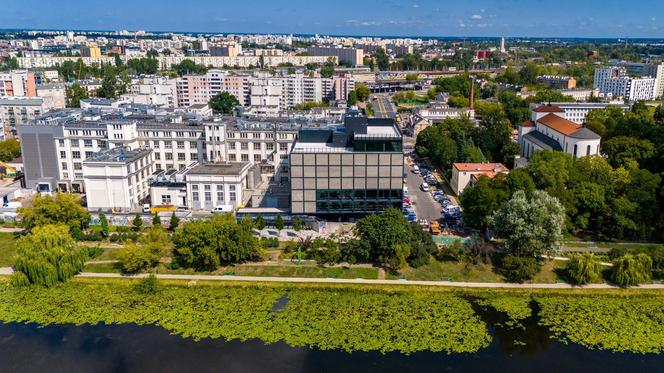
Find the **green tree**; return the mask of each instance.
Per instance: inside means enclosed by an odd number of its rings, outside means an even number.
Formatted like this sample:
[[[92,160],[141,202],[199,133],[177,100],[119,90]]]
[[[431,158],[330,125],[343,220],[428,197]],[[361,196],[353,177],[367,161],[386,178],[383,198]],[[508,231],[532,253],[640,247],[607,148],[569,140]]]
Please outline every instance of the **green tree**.
[[[36,227],[28,235],[19,239],[16,244],[17,254],[14,263],[15,273],[12,279],[13,283],[19,285],[33,284],[51,286],[59,282],[65,282],[81,271],[88,256],[85,248],[78,247],[70,235],[68,226],[62,225],[48,224]]]
[[[404,249],[403,244],[410,244],[413,238],[411,228],[403,214],[398,210],[391,208],[379,214],[369,215],[359,220],[355,227],[356,233],[368,246],[370,250],[368,259],[374,262],[389,266],[397,256],[397,249]]]
[[[517,191],[510,200],[504,203],[499,210],[495,212],[492,218],[492,228],[496,235],[504,239],[504,248],[506,252],[518,256],[536,258],[542,255],[553,255],[559,248],[565,221],[565,210],[558,200],[543,191],[535,191],[529,199],[523,191]]]
[[[408,73],[410,74],[406,74],[405,79],[407,81],[417,81],[419,79],[419,75],[416,73]]]
[[[591,253],[585,253],[582,255],[576,255],[571,258],[567,265],[566,272],[567,276],[572,283],[579,285],[587,284],[598,281],[601,278],[600,271],[601,266],[598,259]]]
[[[302,221],[300,217],[295,218],[293,225],[294,229],[294,230],[299,232],[302,228]]]
[[[355,91],[357,95],[357,100],[361,102],[365,102],[369,97],[371,93],[370,89],[364,84],[358,84],[355,89]]]
[[[284,221],[281,215],[277,215],[276,219],[275,220],[275,228],[280,231],[284,228]]]
[[[116,72],[111,69],[109,69],[104,76],[103,81],[102,79],[101,87],[97,90],[96,95],[103,98],[115,98],[118,96],[119,84],[117,79]]]
[[[650,281],[651,279],[652,259],[647,255],[642,253],[637,255],[627,254],[614,260],[611,276],[611,281],[616,284],[622,286],[635,286]]]
[[[388,70],[389,66],[389,56],[388,56],[383,48],[378,48],[374,54],[374,58],[376,61],[376,65],[378,66],[379,70],[383,71]]]
[[[73,84],[66,88],[66,107],[71,108],[80,108],[80,100],[88,98],[88,94],[86,90],[77,84]]]
[[[109,228],[109,223],[106,215],[102,212],[99,213],[99,218],[101,230],[103,237],[108,237],[110,229]]]
[[[335,67],[334,62],[330,61],[328,61],[321,67],[320,71],[321,77],[325,78],[329,78],[333,76],[335,72]]]
[[[18,213],[21,217],[24,225],[29,229],[39,226],[53,224],[64,224],[68,226],[76,226],[80,228],[84,228],[88,225],[90,218],[89,212],[81,205],[78,197],[72,194],[64,193],[57,193],[53,195],[44,195],[38,194],[33,197],[29,206],[22,207],[18,209]]]
[[[259,259],[259,242],[254,236],[251,230],[238,224],[235,218],[231,214],[214,215],[210,220],[198,220],[187,223],[173,235],[174,251],[174,262],[180,266],[193,268],[197,270],[214,270],[222,263],[235,263]]]
[[[255,228],[259,230],[260,230],[264,229],[266,225],[265,221],[263,217],[259,215],[255,220]]]
[[[464,211],[464,221],[469,226],[484,231],[489,227],[492,218],[492,214],[500,208],[501,204],[509,198],[509,193],[505,184],[504,178],[490,179],[486,177],[480,177],[475,184],[465,189],[461,197],[461,205]]]
[[[13,160],[21,155],[21,149],[20,144],[18,140],[14,138],[0,141],[0,161],[7,162]]]
[[[152,220],[152,225],[156,227],[161,227],[161,220],[158,214],[159,213],[155,213]]]
[[[213,110],[215,113],[222,114],[232,114],[235,107],[240,105],[238,99],[233,95],[228,92],[224,91],[216,95],[211,98],[208,104]]]
[[[501,259],[499,269],[500,273],[510,282],[521,283],[532,278],[539,272],[540,268],[538,261],[533,257],[524,257],[513,255],[507,255]]]
[[[173,212],[170,218],[169,227],[169,231],[173,232],[174,231],[178,228],[180,220],[176,215],[175,212]]]
[[[154,257],[146,247],[140,246],[133,243],[127,243],[118,251],[117,258],[121,263],[122,271],[126,273],[135,273],[146,269],[152,266],[158,259]]]
[[[347,100],[347,104],[350,106],[356,105],[358,100],[357,93],[354,89],[353,91],[349,92]]]
[[[139,232],[142,230],[143,226],[143,221],[141,215],[138,213],[136,213],[132,222],[132,230],[135,232]]]

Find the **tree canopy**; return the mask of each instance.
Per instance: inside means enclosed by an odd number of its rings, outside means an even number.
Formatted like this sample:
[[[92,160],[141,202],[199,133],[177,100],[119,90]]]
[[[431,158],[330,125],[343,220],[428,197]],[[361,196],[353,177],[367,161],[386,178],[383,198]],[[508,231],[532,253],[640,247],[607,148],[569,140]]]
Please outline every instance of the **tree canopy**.
[[[238,99],[233,95],[228,92],[224,91],[213,96],[210,100],[208,104],[213,111],[218,114],[232,114],[235,107],[240,105]]]
[[[39,226],[53,224],[64,224],[68,226],[75,226],[81,228],[88,225],[90,218],[90,214],[85,208],[81,206],[79,199],[76,195],[65,193],[57,193],[53,195],[44,195],[38,194],[30,201],[30,205],[18,209],[18,213],[22,219],[24,225],[29,229]]]

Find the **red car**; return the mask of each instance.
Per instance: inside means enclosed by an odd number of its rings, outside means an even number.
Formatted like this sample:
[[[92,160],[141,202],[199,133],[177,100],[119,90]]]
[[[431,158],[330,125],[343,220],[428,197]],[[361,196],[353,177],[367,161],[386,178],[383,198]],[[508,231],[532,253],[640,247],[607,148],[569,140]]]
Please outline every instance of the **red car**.
[[[407,198],[404,198],[403,201],[403,203],[410,204],[411,201]]]

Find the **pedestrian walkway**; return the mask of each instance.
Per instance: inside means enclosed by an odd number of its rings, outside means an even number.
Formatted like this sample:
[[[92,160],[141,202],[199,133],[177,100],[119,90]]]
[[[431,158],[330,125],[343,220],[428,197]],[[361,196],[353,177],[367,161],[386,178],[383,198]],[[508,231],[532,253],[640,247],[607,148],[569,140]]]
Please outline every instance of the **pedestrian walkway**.
[[[526,284],[479,282],[424,281],[406,280],[360,279],[314,278],[288,277],[269,277],[222,275],[189,275],[167,274],[155,274],[158,279],[198,281],[256,282],[285,283],[306,283],[339,284],[382,285],[432,286],[437,287],[484,288],[529,289],[619,289],[618,286],[607,284],[592,284],[581,286],[576,286],[564,283],[538,284]],[[149,274],[142,274],[130,275],[114,273],[92,273],[84,272],[76,276],[83,278],[144,278]],[[660,290],[664,289],[664,284],[645,284],[633,288],[643,289]],[[8,267],[0,268],[0,275],[9,275],[13,273],[12,269]]]

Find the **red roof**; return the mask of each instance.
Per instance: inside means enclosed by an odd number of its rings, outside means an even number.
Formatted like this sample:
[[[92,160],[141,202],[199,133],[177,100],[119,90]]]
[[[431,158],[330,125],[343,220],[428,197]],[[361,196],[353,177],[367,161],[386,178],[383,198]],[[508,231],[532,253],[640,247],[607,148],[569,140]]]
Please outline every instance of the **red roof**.
[[[453,163],[453,167],[460,171],[464,172],[468,172],[489,173],[489,172],[496,173],[509,172],[508,168],[504,165],[500,163]]]
[[[538,122],[554,130],[567,136],[571,135],[583,126],[563,118],[554,114],[547,114],[547,115],[539,119]]]
[[[534,112],[541,113],[564,113],[564,110],[557,106],[549,105],[543,105],[533,109]]]
[[[535,127],[535,123],[534,122],[530,120],[525,120],[527,121],[522,122],[520,126],[525,127]]]

